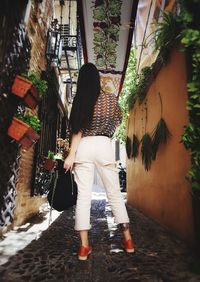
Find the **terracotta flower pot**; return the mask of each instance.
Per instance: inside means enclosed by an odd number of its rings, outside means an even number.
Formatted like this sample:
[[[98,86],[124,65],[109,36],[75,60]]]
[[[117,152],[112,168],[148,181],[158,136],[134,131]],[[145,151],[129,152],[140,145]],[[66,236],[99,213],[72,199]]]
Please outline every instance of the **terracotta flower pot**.
[[[23,146],[23,148],[27,149],[31,147],[32,145],[36,143],[36,142],[40,137],[31,127],[22,121],[14,117],[10,126],[8,129],[8,135],[12,138],[14,139]]]
[[[51,171],[54,167],[56,163],[56,161],[51,159],[45,159],[44,164],[44,169],[48,170],[46,171]]]
[[[11,90],[13,94],[23,99],[25,105],[32,109],[33,109],[36,107],[40,100],[40,97],[38,92],[34,85],[33,86],[32,82],[20,76],[16,76]]]

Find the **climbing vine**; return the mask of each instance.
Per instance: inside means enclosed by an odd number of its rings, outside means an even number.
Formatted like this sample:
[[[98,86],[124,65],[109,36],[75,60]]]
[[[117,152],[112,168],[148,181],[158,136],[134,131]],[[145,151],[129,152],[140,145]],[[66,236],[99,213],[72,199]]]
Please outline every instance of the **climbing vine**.
[[[189,171],[189,177],[192,184],[192,188],[200,190],[200,169],[199,171],[200,163],[200,75],[199,77],[200,69],[200,32],[199,28],[200,24],[199,13],[200,5],[199,1],[193,0],[189,1],[181,0],[180,3],[181,7],[181,11],[179,19],[183,27],[181,34],[181,41],[185,48],[187,57],[188,65],[188,102],[187,106],[189,113],[189,124],[185,127],[185,131],[182,140],[187,150],[191,150],[191,167]]]

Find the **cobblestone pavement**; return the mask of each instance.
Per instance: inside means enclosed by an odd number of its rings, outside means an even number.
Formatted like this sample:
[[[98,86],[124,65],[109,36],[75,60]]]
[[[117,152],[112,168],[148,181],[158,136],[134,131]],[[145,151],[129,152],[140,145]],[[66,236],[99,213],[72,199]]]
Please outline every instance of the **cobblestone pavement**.
[[[90,239],[93,249],[92,253],[87,261],[78,261],[77,256],[77,252],[79,245],[78,233],[74,231],[74,208],[64,212],[51,224],[49,228],[42,233],[39,239],[33,241],[26,247],[15,255],[9,258],[8,262],[0,267],[0,281],[5,282],[38,281],[59,282],[63,281],[76,282],[106,282],[145,281],[157,282],[184,281],[195,282],[200,281],[200,276],[193,270],[197,263],[191,251],[180,241],[169,233],[155,222],[146,217],[134,208],[128,206],[128,210],[131,220],[131,230],[134,235],[134,239],[136,246],[136,254],[128,254],[124,253],[120,246],[121,236],[119,231],[114,223],[110,209],[105,199],[98,200],[93,200],[92,205],[92,212],[91,216],[92,226],[90,233]]]

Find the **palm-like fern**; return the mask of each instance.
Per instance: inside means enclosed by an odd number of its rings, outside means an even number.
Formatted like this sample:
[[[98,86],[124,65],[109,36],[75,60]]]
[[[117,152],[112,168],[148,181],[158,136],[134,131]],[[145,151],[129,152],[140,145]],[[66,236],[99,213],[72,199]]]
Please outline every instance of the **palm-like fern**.
[[[153,154],[152,147],[152,141],[150,135],[147,133],[145,133],[144,136],[143,136],[141,141],[142,145],[141,149],[142,157],[142,163],[143,163],[146,170],[148,171],[150,169],[152,160],[152,152]]]
[[[136,157],[137,158],[139,151],[139,141],[136,135],[134,133],[133,135],[132,150],[132,156],[134,159],[134,161]]]
[[[155,44],[155,50],[159,50],[169,48],[174,45],[174,41],[179,38],[180,38],[181,28],[180,24],[177,20],[177,19],[176,15],[172,12],[164,12],[163,15],[163,19],[158,25],[158,27],[155,32],[155,38],[154,36]]]
[[[154,129],[152,137],[152,159],[155,160],[159,145],[163,143],[164,144],[166,144],[168,139],[171,135],[163,118],[161,118],[157,125]]]
[[[128,158],[130,159],[131,155],[131,140],[127,135],[126,142],[126,153]]]
[[[176,16],[173,12],[164,12],[163,15],[163,20],[158,24],[158,28],[156,29],[154,38],[155,46],[155,51],[159,51],[159,56],[158,54],[159,59],[164,66],[168,60],[170,55],[170,51],[173,46],[175,41],[180,38],[181,32],[181,26],[179,22],[177,21]]]

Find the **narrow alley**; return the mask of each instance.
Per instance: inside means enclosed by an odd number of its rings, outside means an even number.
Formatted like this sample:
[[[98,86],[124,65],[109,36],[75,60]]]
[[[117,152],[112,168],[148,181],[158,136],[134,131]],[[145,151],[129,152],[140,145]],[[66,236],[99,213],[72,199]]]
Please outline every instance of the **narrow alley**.
[[[0,282],[152,282],[200,282],[200,90],[200,1],[195,0],[0,0],[0,198]],[[92,227],[90,231],[90,216],[91,192],[93,184],[91,216]],[[106,187],[107,195],[102,186]],[[121,244],[123,239],[124,251]]]
[[[41,236],[19,251],[15,255],[10,257],[6,263],[0,266],[0,282],[26,281],[71,282],[101,282],[105,281],[112,282],[116,281],[121,282],[129,281],[152,282],[170,282],[174,281],[189,282],[195,282],[200,281],[200,277],[197,273],[198,262],[189,248],[174,236],[155,222],[145,216],[133,207],[127,206],[131,221],[131,230],[135,240],[136,248],[135,254],[126,254],[122,249],[120,244],[121,240],[120,233],[114,223],[110,208],[107,202],[104,191],[98,187],[97,192],[93,192],[92,211],[91,221],[92,225],[90,236],[91,243],[93,250],[88,260],[82,262],[77,259],[77,254],[79,243],[78,235],[74,230],[74,207],[60,214],[48,229],[42,232]],[[2,250],[2,243],[0,243],[0,250]]]

